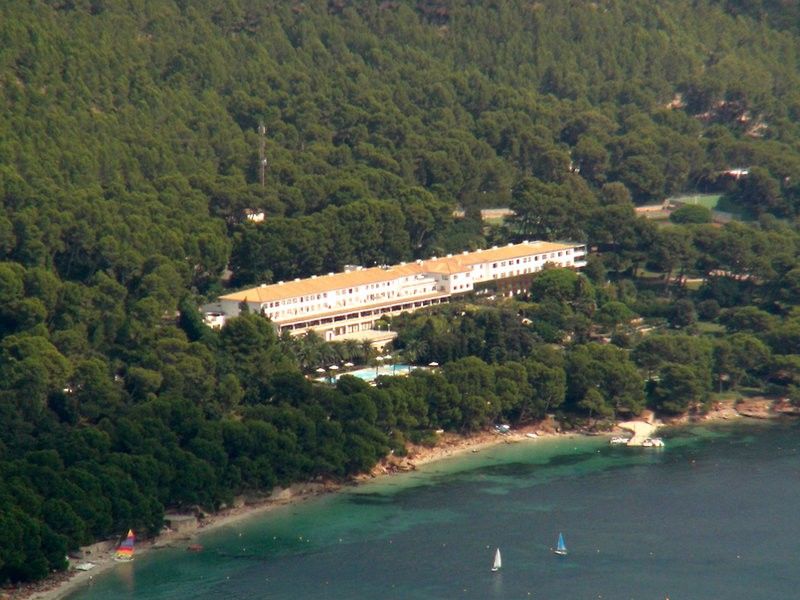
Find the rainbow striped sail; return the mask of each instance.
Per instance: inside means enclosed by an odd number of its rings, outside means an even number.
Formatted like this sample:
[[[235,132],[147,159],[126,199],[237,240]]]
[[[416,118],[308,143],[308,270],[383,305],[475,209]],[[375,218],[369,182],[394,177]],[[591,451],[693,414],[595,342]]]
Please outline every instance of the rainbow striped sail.
[[[129,530],[128,534],[125,540],[121,543],[117,549],[115,556],[115,561],[133,561],[135,536],[133,530]]]

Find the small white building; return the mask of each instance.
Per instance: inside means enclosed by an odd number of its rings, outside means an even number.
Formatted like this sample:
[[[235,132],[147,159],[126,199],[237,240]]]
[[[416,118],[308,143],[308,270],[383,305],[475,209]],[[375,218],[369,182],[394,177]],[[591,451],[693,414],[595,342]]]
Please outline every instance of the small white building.
[[[731,178],[735,180],[738,180],[749,175],[749,168],[733,168],[723,171],[723,175]]]
[[[217,303],[217,304],[202,306],[203,316],[203,320],[205,324],[213,329],[219,329],[223,327],[227,316],[222,307],[222,305]]]
[[[252,209],[244,209],[244,216],[246,220],[255,223],[259,223],[264,221],[266,217],[265,212],[263,211]]]

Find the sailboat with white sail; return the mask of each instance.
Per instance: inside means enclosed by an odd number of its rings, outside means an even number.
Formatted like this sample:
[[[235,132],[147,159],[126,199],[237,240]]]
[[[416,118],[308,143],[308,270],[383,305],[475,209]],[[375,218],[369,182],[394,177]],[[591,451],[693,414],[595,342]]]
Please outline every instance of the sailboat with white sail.
[[[495,554],[492,568],[491,569],[492,572],[498,572],[502,567],[502,559],[501,554],[499,548],[497,548]]]

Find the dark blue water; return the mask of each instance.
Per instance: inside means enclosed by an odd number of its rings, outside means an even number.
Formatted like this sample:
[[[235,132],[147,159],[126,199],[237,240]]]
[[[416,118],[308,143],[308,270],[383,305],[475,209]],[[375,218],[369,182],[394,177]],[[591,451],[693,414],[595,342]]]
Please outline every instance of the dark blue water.
[[[800,426],[794,422],[781,424],[691,428],[666,432],[666,450],[609,447],[605,438],[538,440],[499,447],[432,465],[415,473],[392,477],[250,520],[203,536],[203,553],[194,554],[181,550],[156,551],[120,566],[71,598],[202,599],[518,599],[663,599],[744,600],[800,598],[800,522],[794,512],[800,493]],[[559,532],[563,532],[571,554],[562,560],[551,553]],[[502,548],[504,568],[498,575],[490,572],[495,546]]]

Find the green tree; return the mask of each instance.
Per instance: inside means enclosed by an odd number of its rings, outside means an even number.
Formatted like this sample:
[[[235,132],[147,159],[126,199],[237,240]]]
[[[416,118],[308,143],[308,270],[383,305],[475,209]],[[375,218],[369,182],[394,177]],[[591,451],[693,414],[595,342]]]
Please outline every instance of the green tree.
[[[712,214],[710,209],[702,205],[696,204],[687,204],[680,207],[671,213],[669,217],[673,223],[682,224],[699,224],[710,223],[712,219]]]
[[[707,388],[702,380],[698,378],[697,373],[689,367],[678,364],[667,364],[661,369],[658,383],[653,392],[657,409],[672,413],[684,413],[696,403],[705,401]]]

